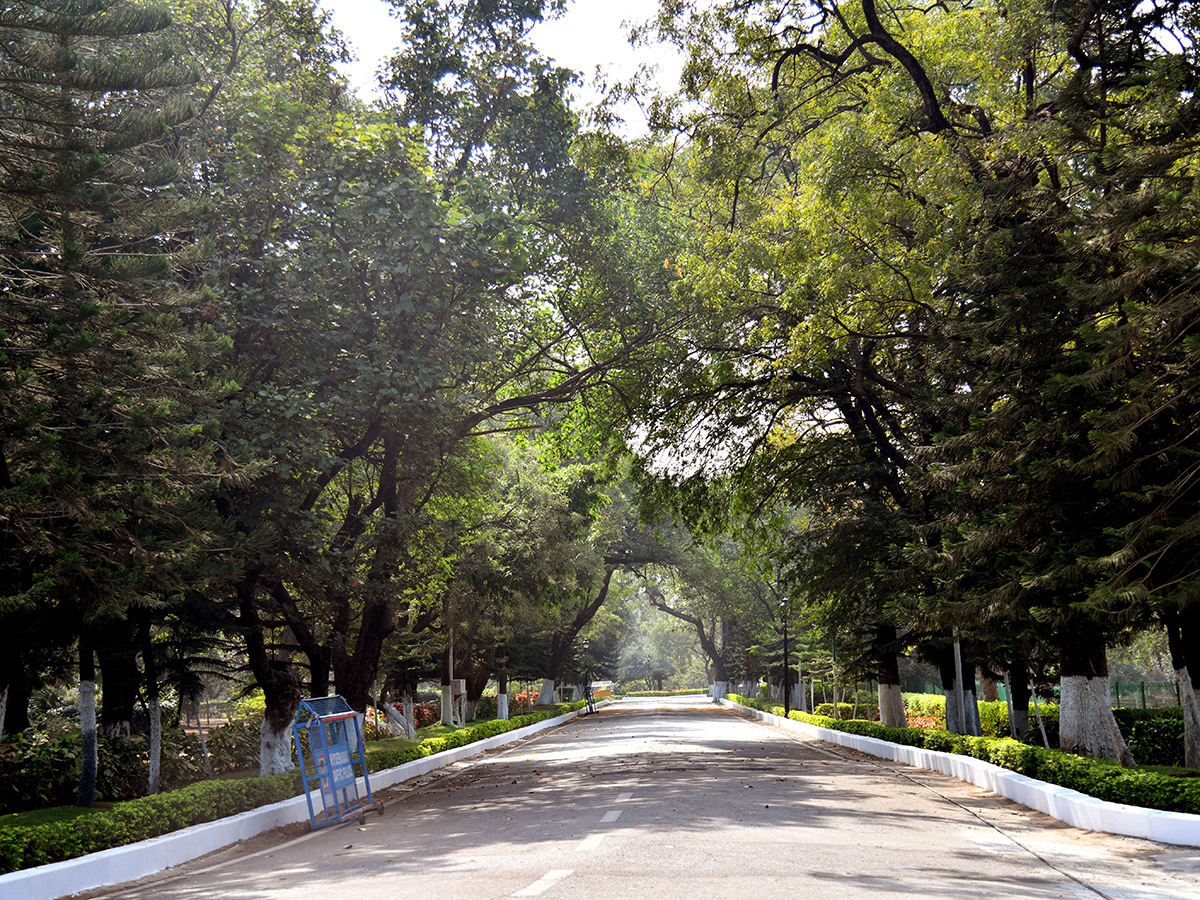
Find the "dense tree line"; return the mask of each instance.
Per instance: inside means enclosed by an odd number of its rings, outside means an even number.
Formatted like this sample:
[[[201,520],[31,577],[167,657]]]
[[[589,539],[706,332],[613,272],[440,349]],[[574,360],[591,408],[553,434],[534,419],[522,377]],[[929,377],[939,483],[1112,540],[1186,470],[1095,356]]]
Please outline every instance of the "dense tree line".
[[[940,667],[949,696],[956,695],[952,647],[957,637],[971,671],[1010,672],[1019,708],[1031,672],[1060,675],[1064,747],[1130,761],[1109,710],[1105,648],[1152,624],[1167,625],[1188,723],[1190,764],[1197,765],[1195,542],[1195,154],[1196,12],[1187,3],[949,3],[928,6],[818,0],[798,3],[718,3],[700,10],[669,4],[658,29],[687,48],[686,104],[659,104],[663,131],[676,137],[664,168],[671,202],[690,212],[694,243],[675,260],[686,292],[712,311],[680,341],[679,374],[653,401],[654,447],[675,446],[685,434],[713,451],[663,480],[678,509],[693,513],[731,496],[752,512],[780,503],[810,516],[787,555],[792,577],[830,624],[857,633],[863,660],[874,659],[883,701],[899,652],[914,651]]]
[[[103,688],[98,728],[128,735],[144,702],[153,729],[163,688],[182,704],[196,693],[196,663],[222,644],[266,693],[262,772],[288,767],[288,728],[300,697],[338,690],[360,709],[381,692],[410,707],[418,680],[441,680],[446,718],[460,715],[450,685],[465,679],[469,706],[492,678],[582,678],[578,642],[614,594],[637,592],[694,632],[717,683],[777,676],[785,641],[837,642],[842,668],[874,675],[886,724],[902,724],[898,659],[913,654],[936,666],[967,730],[972,699],[955,663],[1009,678],[1019,710],[1033,680],[1061,679],[1063,747],[1130,761],[1108,709],[1105,649],[1149,627],[1166,627],[1188,719],[1189,763],[1199,765],[1200,604],[1196,601],[1196,14],[1190,3],[961,1],[918,8],[867,1],[666,3],[654,28],[689,54],[682,95],[654,101],[655,134],[640,142],[584,130],[565,98],[573,76],[537,54],[527,31],[557,6],[537,0],[397,2],[397,50],[379,69],[384,98],[370,105],[349,93],[336,65],[348,51],[309,0],[45,0],[0,11],[3,294],[0,303],[0,612],[8,652],[0,655],[0,728],[26,728],[29,695],[43,680],[79,680],[87,736],[98,669]]]

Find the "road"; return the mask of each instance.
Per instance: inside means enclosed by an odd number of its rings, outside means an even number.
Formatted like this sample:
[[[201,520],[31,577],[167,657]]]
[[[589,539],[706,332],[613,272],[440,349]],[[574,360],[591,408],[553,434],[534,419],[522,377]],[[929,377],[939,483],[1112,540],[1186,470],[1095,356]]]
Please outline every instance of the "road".
[[[558,729],[385,792],[385,815],[306,834],[274,834],[138,883],[90,893],[92,900],[325,900],[329,898],[443,900],[538,897],[548,900],[679,900],[929,898],[1109,898],[1115,900],[1196,900],[1200,897],[1200,850],[1083,832],[955,779],[879,760],[782,731],[695,700],[623,701]]]

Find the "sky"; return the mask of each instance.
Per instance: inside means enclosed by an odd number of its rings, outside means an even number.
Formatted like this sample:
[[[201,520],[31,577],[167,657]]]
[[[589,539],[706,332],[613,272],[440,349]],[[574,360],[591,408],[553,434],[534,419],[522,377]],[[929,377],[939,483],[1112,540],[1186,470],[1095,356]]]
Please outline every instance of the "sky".
[[[558,64],[580,72],[588,83],[599,65],[610,81],[623,79],[633,74],[640,62],[655,64],[660,70],[659,83],[668,89],[675,87],[682,64],[676,52],[663,46],[634,48],[629,45],[625,23],[643,21],[657,12],[658,0],[568,0],[567,11],[560,19],[538,25],[532,35],[535,44]],[[362,96],[370,96],[375,86],[374,74],[379,61],[389,54],[399,43],[399,24],[389,14],[390,6],[382,0],[323,0],[323,6],[332,12],[334,25],[345,34],[360,60],[347,70],[352,85]],[[634,105],[620,110],[632,132],[639,133],[644,129],[644,120]],[[593,95],[585,85],[575,91],[578,101],[585,103]]]

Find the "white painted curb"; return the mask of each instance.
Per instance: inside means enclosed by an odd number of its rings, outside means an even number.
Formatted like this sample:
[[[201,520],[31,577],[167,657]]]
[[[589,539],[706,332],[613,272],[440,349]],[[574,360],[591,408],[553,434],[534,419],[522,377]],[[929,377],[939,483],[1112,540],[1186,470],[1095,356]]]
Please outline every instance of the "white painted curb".
[[[1077,791],[1030,778],[972,757],[908,746],[825,728],[774,715],[721,698],[720,704],[741,714],[824,741],[857,750],[870,755],[949,775],[979,786],[1079,828],[1179,845],[1200,846],[1200,815],[1160,811],[1097,799]]]
[[[0,900],[51,900],[92,889],[134,880],[156,873],[280,826],[306,821],[309,816],[306,798],[301,795],[296,797],[218,820],[193,826],[154,838],[72,859],[0,875]],[[371,786],[373,792],[452,764],[565,723],[582,713],[582,709],[371,774]],[[365,794],[362,778],[358,788]]]

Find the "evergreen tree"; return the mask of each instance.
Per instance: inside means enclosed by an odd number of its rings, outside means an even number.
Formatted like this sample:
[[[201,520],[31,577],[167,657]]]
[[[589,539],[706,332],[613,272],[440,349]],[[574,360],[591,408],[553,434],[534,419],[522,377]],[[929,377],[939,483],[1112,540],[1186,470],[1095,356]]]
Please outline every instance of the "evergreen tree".
[[[85,699],[92,694],[93,650],[103,648],[106,625],[128,621],[129,610],[178,585],[181,565],[203,541],[202,520],[188,510],[189,488],[210,473],[201,412],[212,397],[203,372],[216,342],[204,329],[190,327],[204,291],[187,282],[185,263],[197,258],[196,210],[172,189],[179,172],[165,147],[171,131],[191,113],[179,89],[192,82],[193,72],[173,62],[167,13],[157,5],[103,0],[50,0],[36,4],[9,4],[0,15],[0,109],[4,120],[0,154],[0,285],[0,537],[5,617],[31,610],[81,629],[80,667]],[[85,723],[85,764],[80,803],[90,804],[95,772],[95,731]]]

